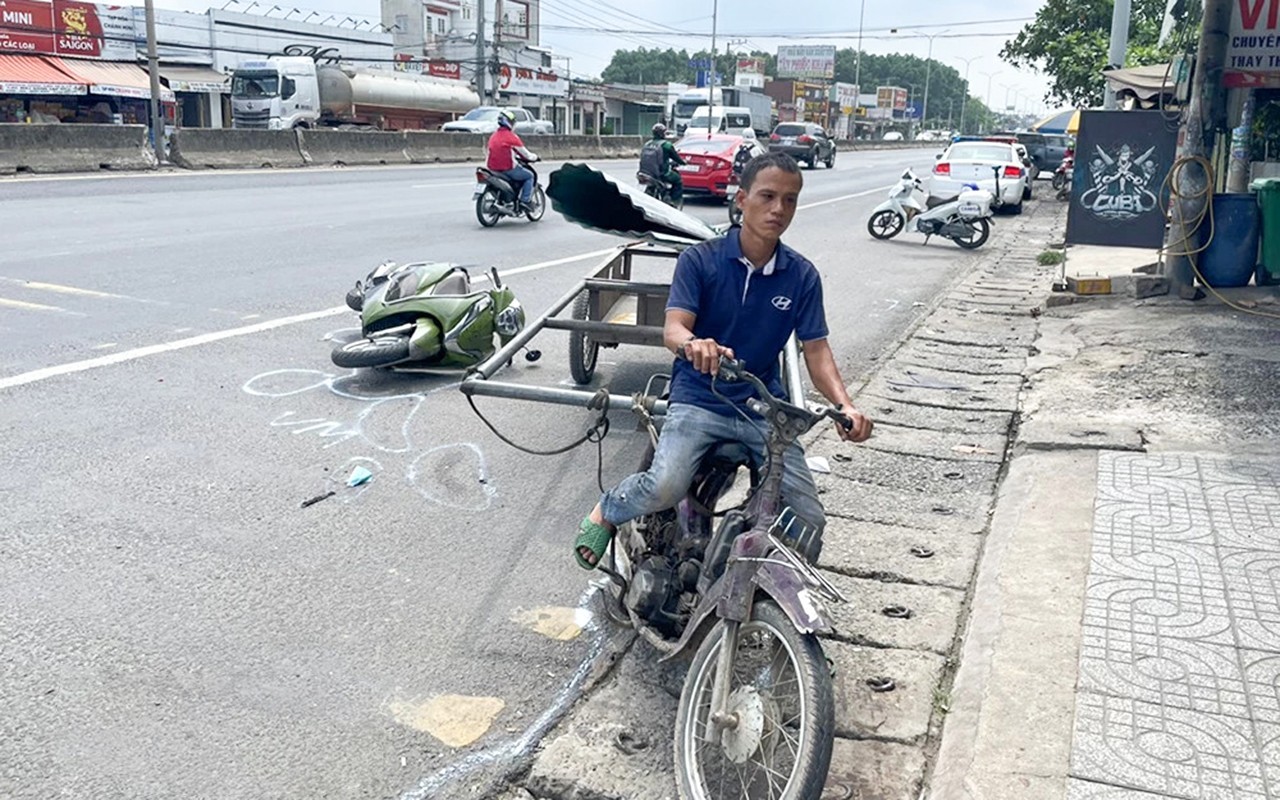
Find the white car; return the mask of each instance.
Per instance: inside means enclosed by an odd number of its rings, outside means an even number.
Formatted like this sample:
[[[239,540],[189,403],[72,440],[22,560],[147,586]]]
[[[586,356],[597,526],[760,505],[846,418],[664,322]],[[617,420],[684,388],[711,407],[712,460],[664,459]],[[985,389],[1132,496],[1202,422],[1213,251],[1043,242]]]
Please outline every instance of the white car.
[[[551,122],[537,119],[528,110],[518,107],[502,107],[482,106],[471,110],[461,118],[441,125],[441,130],[447,132],[461,132],[487,134],[491,134],[498,128],[497,121],[499,111],[508,111],[515,115],[514,131],[522,135],[549,135],[553,133]]]
[[[996,168],[999,172],[999,197],[1004,207],[1014,214],[1021,213],[1023,201],[1029,186],[1028,172],[1015,146],[1007,142],[978,140],[952,143],[942,154],[937,156],[929,186],[929,205],[956,199],[966,184],[973,184],[996,195]]]

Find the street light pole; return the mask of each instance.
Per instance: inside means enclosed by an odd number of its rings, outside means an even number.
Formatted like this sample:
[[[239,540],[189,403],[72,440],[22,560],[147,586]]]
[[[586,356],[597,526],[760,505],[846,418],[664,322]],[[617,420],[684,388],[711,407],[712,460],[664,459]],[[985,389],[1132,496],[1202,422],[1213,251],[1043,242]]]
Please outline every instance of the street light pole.
[[[922,130],[927,126],[927,115],[929,90],[931,73],[932,55],[932,49],[934,38],[948,32],[947,30],[928,35],[929,43],[926,60],[926,79],[924,87],[924,94],[922,104],[922,113],[921,118]]]
[[[965,62],[966,68],[964,78],[964,89],[959,126],[960,133],[964,133],[965,110],[966,110],[967,99],[970,89],[968,82],[969,69],[972,61],[979,60],[983,56],[976,56],[968,58],[952,57]]]
[[[858,49],[855,58],[855,83],[858,93],[861,94],[860,73],[860,61],[862,46],[863,24],[865,10],[866,0],[862,0],[861,4],[859,20]]]

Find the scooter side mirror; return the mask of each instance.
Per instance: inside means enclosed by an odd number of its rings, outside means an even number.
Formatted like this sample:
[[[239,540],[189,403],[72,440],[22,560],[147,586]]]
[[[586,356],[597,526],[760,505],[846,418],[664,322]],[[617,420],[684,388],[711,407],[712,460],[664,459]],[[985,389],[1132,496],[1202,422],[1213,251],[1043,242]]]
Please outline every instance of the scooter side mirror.
[[[944,153],[939,153],[935,155],[935,160],[939,160],[943,158]]]
[[[490,269],[491,282],[494,289],[502,288],[502,284],[496,267],[491,266]]]

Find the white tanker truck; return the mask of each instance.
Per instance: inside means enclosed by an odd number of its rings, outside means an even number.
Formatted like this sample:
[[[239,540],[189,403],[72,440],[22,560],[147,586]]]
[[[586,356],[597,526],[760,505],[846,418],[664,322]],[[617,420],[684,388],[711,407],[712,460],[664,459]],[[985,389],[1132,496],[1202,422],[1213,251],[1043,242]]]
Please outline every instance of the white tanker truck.
[[[232,111],[234,128],[277,129],[347,125],[367,126],[385,130],[431,129],[479,105],[479,96],[464,82],[404,72],[337,65],[318,65],[311,57],[273,56],[266,59],[242,62],[232,74]]]

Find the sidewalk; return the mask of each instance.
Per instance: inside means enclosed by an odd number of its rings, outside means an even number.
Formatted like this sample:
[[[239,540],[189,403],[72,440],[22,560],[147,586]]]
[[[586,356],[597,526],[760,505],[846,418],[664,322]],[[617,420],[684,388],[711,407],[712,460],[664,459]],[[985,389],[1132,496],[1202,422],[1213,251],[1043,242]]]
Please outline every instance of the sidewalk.
[[[1212,296],[1194,303],[1166,296],[1137,301],[1123,293],[1052,308],[1041,317],[1008,474],[1001,485],[978,576],[937,760],[927,783],[931,800],[1152,800],[1156,798],[1280,798],[1280,447],[1280,321],[1231,309]],[[1124,271],[1152,259],[1134,251],[1091,249],[1070,259],[1086,274]],[[1249,288],[1223,293],[1262,312],[1280,314],[1274,288]]]

